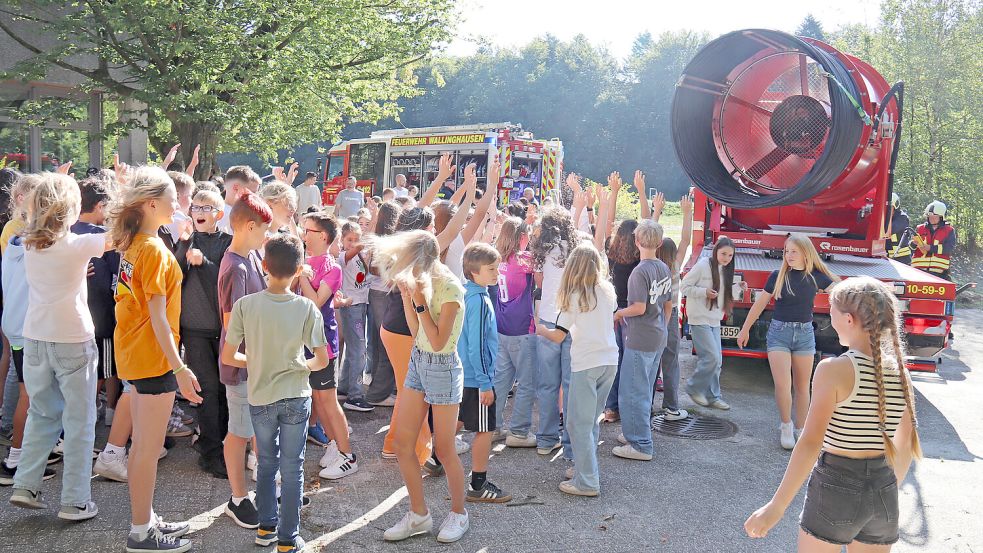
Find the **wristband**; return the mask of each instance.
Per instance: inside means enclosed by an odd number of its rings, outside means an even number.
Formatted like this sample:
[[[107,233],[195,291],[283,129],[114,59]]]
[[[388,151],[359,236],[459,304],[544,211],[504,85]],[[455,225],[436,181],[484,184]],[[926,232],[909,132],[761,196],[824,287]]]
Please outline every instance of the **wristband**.
[[[184,371],[189,370],[189,368],[187,364],[182,364],[181,366],[174,370],[173,371],[173,372],[175,376],[179,374]]]

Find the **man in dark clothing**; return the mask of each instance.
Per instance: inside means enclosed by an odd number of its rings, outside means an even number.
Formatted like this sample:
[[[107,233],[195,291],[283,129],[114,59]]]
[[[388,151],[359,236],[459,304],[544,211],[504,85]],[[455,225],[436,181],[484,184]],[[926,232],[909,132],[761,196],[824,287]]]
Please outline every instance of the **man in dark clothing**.
[[[892,211],[887,248],[888,254],[891,259],[909,265],[911,264],[911,251],[910,242],[911,234],[908,229],[910,226],[910,220],[908,214],[900,207],[900,197],[896,194],[892,194]]]

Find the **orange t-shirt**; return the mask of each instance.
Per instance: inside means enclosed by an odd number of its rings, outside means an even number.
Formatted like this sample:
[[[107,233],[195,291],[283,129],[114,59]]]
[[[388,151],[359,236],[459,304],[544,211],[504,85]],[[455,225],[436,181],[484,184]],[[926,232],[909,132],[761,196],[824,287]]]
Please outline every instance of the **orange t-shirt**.
[[[119,377],[128,380],[157,377],[165,374],[171,370],[153,331],[148,307],[149,299],[155,295],[163,295],[166,299],[166,316],[176,344],[179,340],[179,330],[182,272],[176,259],[157,236],[138,233],[130,246],[123,254],[115,295],[116,305],[115,310],[117,322],[114,334],[114,347]]]

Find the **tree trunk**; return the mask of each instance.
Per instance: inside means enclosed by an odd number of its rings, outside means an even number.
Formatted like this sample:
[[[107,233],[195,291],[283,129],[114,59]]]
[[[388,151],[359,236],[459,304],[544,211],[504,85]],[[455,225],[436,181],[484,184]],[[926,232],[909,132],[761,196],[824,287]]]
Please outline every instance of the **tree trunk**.
[[[184,120],[176,121],[172,119],[171,123],[172,131],[182,145],[177,158],[185,167],[190,161],[195,147],[200,144],[199,163],[193,177],[197,180],[208,180],[213,176],[212,172],[218,170],[215,160],[220,129],[219,125]]]

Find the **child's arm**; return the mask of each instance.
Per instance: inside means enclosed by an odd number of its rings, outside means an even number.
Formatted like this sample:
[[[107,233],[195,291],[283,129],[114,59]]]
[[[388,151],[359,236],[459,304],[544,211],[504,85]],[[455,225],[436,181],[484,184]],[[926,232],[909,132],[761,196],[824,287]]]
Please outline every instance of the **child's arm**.
[[[199,403],[203,400],[198,394],[201,388],[195,375],[182,361],[169,324],[167,320],[166,307],[166,297],[162,295],[152,295],[148,301],[148,309],[152,328],[156,339],[171,369],[175,373],[182,395],[190,401]]]
[[[616,325],[621,323],[622,320],[627,317],[636,317],[644,314],[648,303],[642,302],[633,302],[628,307],[620,309],[614,313],[614,321]]]
[[[474,199],[476,188],[476,181],[474,178],[474,165],[469,165],[465,172],[471,172],[466,177],[462,187],[466,189],[466,196],[464,202],[447,224],[443,231],[437,235],[437,239],[440,251],[443,252],[455,239],[460,234],[468,215],[469,211]]]
[[[313,301],[318,308],[320,309],[334,293],[338,283],[332,284],[326,279],[322,281],[320,287],[315,291],[309,277],[305,272],[299,278],[302,294],[305,297]]]
[[[485,192],[480,201],[475,205],[475,209],[470,221],[467,222],[462,233],[462,238],[467,245],[473,241],[479,229],[486,221],[486,214],[497,196],[498,176],[498,163],[496,158],[489,165],[488,170],[488,174]],[[465,179],[471,178],[474,173],[474,165],[469,165],[465,172]],[[494,188],[491,186],[494,181]]]
[[[688,195],[681,197],[680,203],[680,207],[683,216],[683,220],[680,240],[675,260],[675,267],[671,268],[674,273],[681,267],[685,260],[692,240],[692,230],[694,215],[692,198]]]
[[[536,325],[536,334],[546,338],[555,343],[561,343],[566,338],[568,331],[561,327],[550,329],[543,324],[540,323]]]
[[[605,245],[608,229],[608,212],[611,207],[610,205],[612,196],[616,197],[611,191],[598,186],[596,192],[598,203],[598,216],[595,228],[594,244],[596,249],[604,255],[605,249]]]
[[[442,183],[455,173],[456,166],[452,165],[452,159],[451,154],[442,154],[438,163],[438,173],[436,177],[430,184],[426,191],[425,190],[416,206],[423,208],[430,206],[436,198]]]
[[[238,352],[239,343],[234,343],[230,341],[226,341],[221,354],[221,360],[223,364],[242,369],[247,369],[247,358],[245,354]]]
[[[636,170],[633,182],[639,197],[641,219],[648,219],[651,215],[651,207],[648,200],[645,185],[645,177],[641,170]]]
[[[314,347],[312,351],[315,357],[306,361],[307,368],[313,372],[325,369],[329,363],[329,357],[326,346]]]
[[[770,501],[751,515],[745,523],[746,531],[751,538],[764,538],[773,526],[778,523],[808,477],[822,448],[825,433],[836,404],[839,399],[848,395],[847,386],[853,387],[854,372],[851,360],[842,358],[824,360],[818,364],[813,384],[813,393],[806,421],[801,435],[794,448],[781,484]]]

